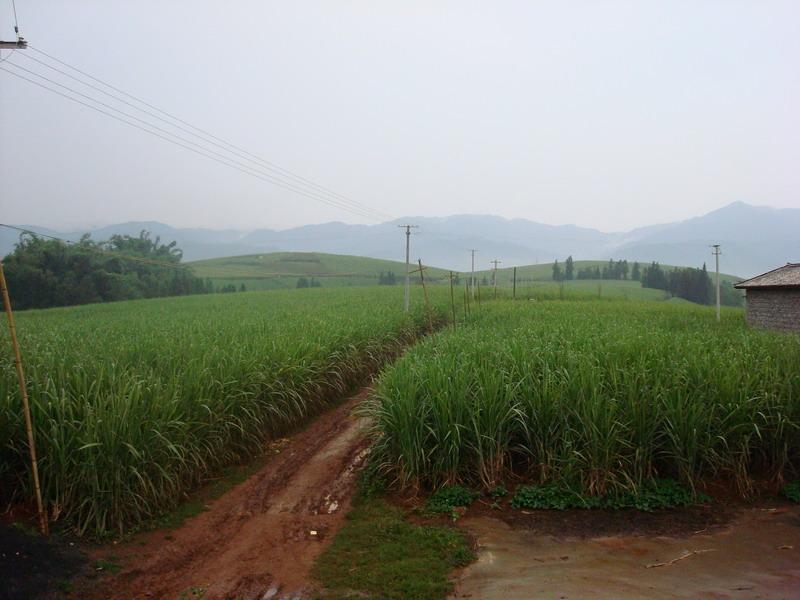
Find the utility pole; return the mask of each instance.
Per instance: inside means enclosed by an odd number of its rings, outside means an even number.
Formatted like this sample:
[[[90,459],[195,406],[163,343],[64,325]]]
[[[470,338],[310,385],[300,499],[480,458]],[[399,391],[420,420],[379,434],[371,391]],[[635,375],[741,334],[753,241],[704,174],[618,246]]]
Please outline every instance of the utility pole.
[[[406,271],[404,295],[404,311],[409,313],[410,303],[410,237],[412,228],[417,228],[417,225],[405,224],[407,225],[398,225],[398,227],[405,228],[406,242],[406,250],[405,255],[406,261]]]
[[[471,249],[471,259],[472,263],[471,270],[471,278],[470,283],[472,299],[473,301],[475,298],[475,255],[476,249]]]
[[[512,295],[512,299],[514,299],[515,301],[516,295],[516,279],[517,267],[513,267],[513,274]]]
[[[716,267],[716,318],[718,322],[721,320],[721,308],[720,285],[720,278],[719,257],[721,253],[720,246],[719,244],[711,245],[712,249],[712,253],[715,257]]]
[[[22,50],[28,47],[27,41],[20,35],[15,3],[12,0],[12,4],[14,23],[14,32],[16,37],[16,41],[4,41],[0,40],[0,49]]]
[[[500,261],[496,259],[489,262],[494,265],[493,268],[493,280],[494,296],[496,299],[497,295],[497,268],[498,264],[502,261]]]

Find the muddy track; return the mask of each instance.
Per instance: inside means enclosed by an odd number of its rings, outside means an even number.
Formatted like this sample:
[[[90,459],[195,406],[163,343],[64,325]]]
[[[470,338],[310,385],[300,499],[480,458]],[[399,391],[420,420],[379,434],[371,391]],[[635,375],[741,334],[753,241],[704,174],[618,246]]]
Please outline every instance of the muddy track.
[[[365,457],[364,423],[352,415],[353,409],[370,391],[365,388],[344,403],[319,416],[305,429],[293,437],[263,469],[209,505],[207,511],[191,519],[165,539],[164,532],[156,532],[139,537],[117,553],[123,563],[123,570],[111,579],[106,578],[88,593],[89,597],[139,599],[193,597],[192,592],[201,593],[206,600],[222,599],[303,598],[310,593],[309,572],[313,562],[341,524],[349,507],[355,483],[355,473]]]

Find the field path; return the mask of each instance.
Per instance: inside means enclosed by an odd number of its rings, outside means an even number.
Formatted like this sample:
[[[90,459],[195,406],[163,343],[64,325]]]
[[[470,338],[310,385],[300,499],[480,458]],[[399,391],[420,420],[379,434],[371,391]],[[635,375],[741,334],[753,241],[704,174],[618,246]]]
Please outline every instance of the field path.
[[[316,418],[311,424],[291,438],[263,469],[209,505],[208,510],[189,520],[165,539],[164,531],[143,535],[118,550],[124,568],[115,578],[105,578],[92,593],[97,598],[151,599],[155,598],[258,599],[305,598],[308,592],[308,575],[313,562],[342,523],[349,508],[355,482],[355,472],[365,457],[364,423],[352,415],[354,407],[365,398],[370,389],[362,389],[358,394]]]

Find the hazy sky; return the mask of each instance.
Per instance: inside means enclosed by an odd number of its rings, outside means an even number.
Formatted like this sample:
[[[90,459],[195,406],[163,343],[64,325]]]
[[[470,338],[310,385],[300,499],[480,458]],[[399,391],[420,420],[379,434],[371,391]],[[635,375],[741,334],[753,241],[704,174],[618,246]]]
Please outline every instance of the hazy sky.
[[[574,223],[608,231],[692,217],[736,200],[779,207],[800,207],[800,1],[717,1],[387,2],[145,1],[16,0],[21,32],[33,46],[275,163],[392,216],[490,213],[554,224]],[[0,71],[0,210],[2,221],[66,228],[134,220],[158,220],[177,226],[276,228],[328,221],[371,222],[284,190],[157,139]],[[26,58],[46,58],[30,49],[16,52],[2,67],[13,62],[96,97],[102,96]],[[0,0],[0,29],[5,40],[13,36],[10,0]]]

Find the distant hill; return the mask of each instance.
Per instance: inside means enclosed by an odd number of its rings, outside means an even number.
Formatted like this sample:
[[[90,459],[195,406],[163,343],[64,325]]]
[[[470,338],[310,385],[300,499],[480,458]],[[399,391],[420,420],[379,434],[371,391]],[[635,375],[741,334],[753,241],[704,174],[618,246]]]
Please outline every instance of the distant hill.
[[[193,261],[189,263],[198,276],[211,279],[217,287],[228,285],[240,286],[244,284],[247,290],[258,290],[296,287],[299,278],[314,279],[324,287],[336,287],[352,285],[378,285],[381,273],[387,275],[392,271],[398,286],[404,282],[405,272],[405,263],[364,257],[308,252],[280,252]],[[426,268],[425,275],[434,283],[449,277],[449,272],[440,269]],[[413,276],[415,282],[419,282],[419,276],[416,272]],[[412,265],[412,269],[418,269],[417,265]]]
[[[401,262],[353,256],[322,253],[278,252],[188,262],[198,276],[211,279],[217,287],[233,285],[238,289],[244,283],[246,290],[259,290],[296,287],[298,279],[303,277],[309,280],[313,277],[324,287],[335,287],[357,285],[377,285],[381,274],[394,273],[398,286],[404,282],[405,264]],[[640,290],[641,286],[638,282],[605,280],[599,283],[604,289],[604,295],[645,299],[663,299],[664,293],[659,290]],[[539,284],[552,283],[552,263],[517,267],[518,288],[522,290],[531,283]],[[449,271],[426,265],[425,277],[433,284],[449,284]],[[599,285],[597,280],[578,280],[566,283],[570,289],[595,291]],[[512,268],[504,268],[497,271],[498,286],[509,287],[512,277]],[[608,261],[575,261],[575,271],[590,266],[604,267]],[[476,271],[477,281],[491,283],[493,273],[489,270]],[[469,272],[461,272],[459,285],[464,286],[469,277]],[[737,277],[723,273],[721,280],[726,281],[739,281]],[[412,281],[415,285],[419,282],[419,273],[413,273]],[[662,265],[666,271],[677,267]],[[417,269],[417,265],[412,265],[412,271]]]
[[[175,240],[183,250],[186,261],[281,251],[339,254],[389,260],[403,260],[405,239],[397,224],[411,221],[421,226],[412,238],[412,259],[422,257],[425,263],[467,272],[470,267],[469,248],[477,248],[476,269],[488,268],[490,259],[501,259],[504,267],[561,261],[571,254],[575,260],[613,258],[699,267],[705,262],[712,268],[709,244],[722,244],[722,270],[743,277],[753,276],[791,261],[800,261],[800,209],[777,209],[736,202],[704,215],[684,221],[643,227],[626,232],[610,233],[571,225],[553,226],[522,219],[507,219],[490,215],[457,215],[446,217],[405,217],[401,220],[375,225],[354,225],[338,222],[304,226],[285,230],[260,229],[249,231],[174,228],[157,222],[130,222],[89,231],[94,239],[104,239],[114,233],[138,234],[144,228],[168,241]],[[0,228],[0,253],[9,253],[19,233]],[[76,240],[82,232],[56,232],[29,225],[28,229]]]

